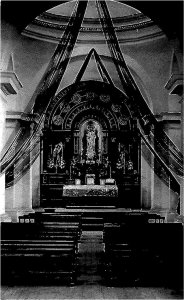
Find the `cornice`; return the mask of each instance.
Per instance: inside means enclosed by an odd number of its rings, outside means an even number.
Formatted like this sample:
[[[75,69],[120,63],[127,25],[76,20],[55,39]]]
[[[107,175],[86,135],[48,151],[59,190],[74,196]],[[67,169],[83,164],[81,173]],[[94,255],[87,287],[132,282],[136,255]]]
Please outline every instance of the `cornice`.
[[[15,111],[7,111],[6,114],[6,120],[9,121],[22,121],[26,122],[31,123],[35,122],[35,115],[26,113],[25,112]]]
[[[172,74],[170,78],[166,84],[165,87],[168,91],[169,89],[169,94],[175,94],[179,96],[182,96],[183,94],[183,74],[179,73],[177,74]]]
[[[157,120],[157,121],[162,122],[167,122],[165,123],[169,122],[180,123],[181,121],[181,113],[179,112],[161,112],[160,114],[156,114],[155,116]]]
[[[135,22],[146,19],[148,18],[143,14],[141,13],[135,13],[137,14],[127,15],[129,16],[116,17],[112,18],[112,20],[114,24],[130,22]],[[69,22],[70,18],[69,16],[58,15],[47,12],[43,12],[39,17],[39,19],[48,20],[54,22],[60,22],[65,23],[67,24]],[[83,22],[83,24],[95,25],[99,25],[101,24],[99,18],[85,18]]]
[[[1,91],[4,95],[6,97],[11,95],[15,95],[19,93],[18,92],[22,87],[22,85],[15,72],[13,71],[8,71],[4,70],[6,71],[0,71],[0,87]]]
[[[136,13],[126,16],[116,17],[112,18],[115,30],[118,34],[118,39],[120,43],[135,43],[148,40],[146,39],[153,39],[164,35],[163,31],[157,26],[155,24],[152,20],[141,13]],[[46,41],[53,43],[58,43],[62,35],[65,30],[70,19],[70,16],[61,15],[57,15],[49,12],[44,12],[35,19],[24,30],[22,34],[29,37]],[[83,44],[88,44],[92,43],[97,44],[105,44],[106,42],[104,38],[102,25],[99,18],[84,18],[83,23],[80,29],[80,36],[76,43]],[[90,37],[88,38],[89,33]]]
[[[115,31],[120,32],[128,31],[133,30],[146,28],[154,25],[154,22],[151,20],[145,20],[145,21],[138,23],[123,25],[114,27]],[[41,28],[52,29],[63,31],[66,29],[67,25],[59,24],[55,23],[51,23],[43,20],[36,19],[31,23],[30,28],[31,26],[31,25],[38,26]],[[80,28],[80,32],[91,32],[98,33],[98,32],[102,33],[103,31],[102,27],[93,27],[95,26],[89,27],[83,26]]]
[[[159,38],[163,38],[165,36],[162,30],[158,30],[158,31],[151,33],[142,35],[142,36],[137,37],[133,36],[128,38],[124,37],[125,38],[118,38],[118,40],[120,44],[133,43],[146,42],[147,40],[151,40]],[[23,35],[40,40],[53,43],[59,43],[61,38],[59,37],[41,32],[25,29],[23,33]],[[92,43],[96,45],[97,44],[106,44],[106,40],[104,39],[92,39],[88,38],[90,39],[79,39],[75,42],[78,44],[88,44],[88,45]]]

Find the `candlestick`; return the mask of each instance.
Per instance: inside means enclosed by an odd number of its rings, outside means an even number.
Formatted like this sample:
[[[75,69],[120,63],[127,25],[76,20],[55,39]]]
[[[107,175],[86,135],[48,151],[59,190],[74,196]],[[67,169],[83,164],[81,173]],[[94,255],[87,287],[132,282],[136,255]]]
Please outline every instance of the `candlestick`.
[[[70,180],[71,178],[71,163],[70,165]]]
[[[125,175],[126,162],[125,158],[125,154],[124,152],[123,159],[123,172]]]

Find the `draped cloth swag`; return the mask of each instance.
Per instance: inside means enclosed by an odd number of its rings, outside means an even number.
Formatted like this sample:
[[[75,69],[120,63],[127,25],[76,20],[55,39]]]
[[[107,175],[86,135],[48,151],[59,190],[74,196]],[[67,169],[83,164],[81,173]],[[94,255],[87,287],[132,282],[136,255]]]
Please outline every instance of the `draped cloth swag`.
[[[140,131],[141,138],[145,141],[149,149],[157,162],[152,167],[161,180],[169,186],[169,188],[178,194],[180,193],[180,186],[173,173],[177,174],[179,176],[183,176],[183,156],[180,151],[160,126],[147,104],[135,82],[127,66],[121,51],[111,18],[105,1],[100,1],[96,0],[96,4],[105,37],[118,74],[124,91],[128,99],[126,102],[130,109],[134,114],[138,121],[138,127]]]
[[[39,154],[37,149],[34,154],[33,152],[30,159],[30,154],[39,143],[39,137],[43,124],[45,113],[49,104],[54,96],[58,88],[68,64],[72,52],[76,42],[77,38],[83,19],[87,5],[87,1],[78,1],[75,7],[66,29],[57,47],[43,76],[33,96],[34,107],[33,108],[33,115],[36,116],[31,135],[29,130],[23,127],[19,131],[10,146],[0,160],[0,168],[2,173],[6,171],[8,186],[9,186],[17,181],[36,159]],[[16,174],[14,171],[16,168]]]
[[[117,70],[123,88],[125,92],[129,99],[130,105],[132,105],[135,111],[140,124],[143,130],[146,135],[150,135],[149,142],[152,143],[153,139],[157,146],[157,151],[160,156],[165,163],[169,165],[170,169],[180,176],[183,176],[183,156],[180,151],[168,136],[165,132],[159,125],[153,114],[148,106],[135,82],[127,66],[121,51],[111,18],[105,1],[97,1],[96,2],[97,9],[100,16],[100,19],[109,49]],[[153,134],[155,130],[156,134]],[[154,136],[154,139],[151,137]]]
[[[46,71],[37,88],[31,101],[35,104],[32,111],[35,121],[33,125],[31,136],[28,129],[21,127],[10,146],[4,154],[0,161],[1,172],[7,172],[7,186],[11,186],[24,174],[39,155],[39,146],[40,136],[46,111],[53,98],[56,93],[70,59],[72,51],[75,45],[77,38],[84,16],[87,5],[87,1],[78,1],[70,19],[67,27],[51,59]],[[175,178],[174,173],[179,176],[183,176],[183,155],[160,126],[147,104],[140,91],[126,64],[120,48],[109,12],[105,1],[100,1],[96,0],[96,5],[104,33],[107,44],[121,82],[124,96],[127,105],[134,114],[138,121],[138,128],[142,137],[152,153],[159,163],[160,167],[157,168],[158,164],[155,164],[154,172],[167,182],[166,177],[169,177],[169,184],[171,189],[179,194],[179,184]],[[103,80],[113,85],[113,83],[99,56],[93,48],[89,53],[82,67],[77,76],[75,82],[80,81],[92,54],[94,54],[99,72]]]

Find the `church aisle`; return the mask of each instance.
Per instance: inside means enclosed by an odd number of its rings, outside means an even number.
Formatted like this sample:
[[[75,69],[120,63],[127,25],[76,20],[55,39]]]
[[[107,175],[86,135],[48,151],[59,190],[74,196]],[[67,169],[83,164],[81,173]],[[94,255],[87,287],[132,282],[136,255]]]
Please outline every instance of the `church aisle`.
[[[88,284],[93,285],[100,284],[102,281],[102,274],[103,264],[102,259],[104,251],[103,236],[103,232],[101,231],[83,231],[80,239],[79,248],[79,275],[77,279],[77,284],[81,285]]]
[[[107,287],[99,285],[82,285],[73,287],[61,286],[19,286],[9,287],[5,286],[1,287],[1,299],[4,300],[46,300],[51,300],[55,299],[59,300],[68,299],[116,299],[153,299],[183,299],[182,295],[170,289],[160,288],[138,287],[122,287],[124,288],[116,287]]]

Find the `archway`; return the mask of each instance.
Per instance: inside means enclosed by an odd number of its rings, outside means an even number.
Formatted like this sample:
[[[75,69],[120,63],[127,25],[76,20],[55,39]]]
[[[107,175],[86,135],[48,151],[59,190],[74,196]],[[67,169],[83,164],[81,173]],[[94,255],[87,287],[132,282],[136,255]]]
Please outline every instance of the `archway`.
[[[111,190],[113,185],[118,191],[116,198],[116,206],[137,208],[140,207],[140,175],[139,138],[136,127],[136,119],[132,107],[127,105],[127,101],[120,90],[109,84],[98,81],[85,81],[72,85],[59,92],[50,104],[46,114],[42,144],[41,199],[42,206],[49,206],[53,203],[57,206],[63,205],[62,199],[63,189],[68,185],[77,185],[86,186],[89,182],[102,189],[110,185]],[[53,149],[57,149],[62,146],[62,157],[55,159]],[[54,159],[61,163],[54,166]],[[94,178],[90,182],[85,179],[89,177]],[[55,184],[54,188],[51,184]]]

